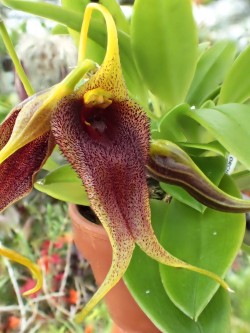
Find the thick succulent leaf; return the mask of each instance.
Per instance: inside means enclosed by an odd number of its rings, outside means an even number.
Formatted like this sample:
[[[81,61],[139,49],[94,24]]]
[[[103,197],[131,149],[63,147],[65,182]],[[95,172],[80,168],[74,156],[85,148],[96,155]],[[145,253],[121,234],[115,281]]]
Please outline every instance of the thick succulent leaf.
[[[0,193],[0,210],[4,209],[11,204],[28,194],[32,189],[35,176],[51,153],[54,147],[54,142],[49,132],[48,132],[18,150],[9,157],[2,163],[0,165],[0,178],[1,182]],[[21,111],[22,110],[18,109],[13,111],[9,117],[1,124],[0,131],[0,149],[2,149],[8,141],[11,135],[17,118]]]
[[[204,53],[198,61],[196,70],[186,101],[191,105],[200,106],[215,89],[221,84],[233,61],[236,54],[236,47],[235,43],[228,41],[220,41],[214,45]]]
[[[242,103],[249,99],[250,95],[250,78],[248,74],[249,70],[250,45],[248,46],[238,57],[231,68],[229,72],[222,85],[220,94],[218,102],[219,104],[234,103]]]
[[[195,158],[194,160],[197,165],[204,173],[215,185],[219,184],[222,178],[225,173],[226,165],[226,161],[223,157],[219,157],[215,156],[216,157],[211,157]],[[161,187],[174,198],[183,203],[197,210],[202,213],[204,212],[207,207],[196,200],[189,194],[183,189],[177,186],[165,183],[161,183]]]
[[[192,13],[192,4],[190,0],[157,0],[157,4],[154,0],[136,0],[134,7],[134,11],[131,24],[131,33],[132,45],[136,61],[143,78],[151,92],[167,104],[169,109],[184,101],[192,79],[194,74],[197,58],[197,34],[196,25]]]
[[[196,121],[209,131],[223,146],[243,164],[250,170],[250,147],[249,149],[250,135],[249,127],[250,119],[250,105],[234,104],[226,104],[224,105],[219,105],[214,108],[208,109],[201,109],[191,112],[186,112],[187,115]]]
[[[222,213],[208,208],[203,215],[195,210],[173,199],[170,205],[162,231],[161,239],[164,246],[175,255],[193,264],[207,269],[216,273],[223,277],[234,260],[242,242],[245,230],[245,215],[241,214]],[[161,265],[160,270],[162,280],[167,293],[171,299],[179,309],[192,318],[198,318],[213,296],[218,288],[215,282],[205,277],[182,270],[174,270],[165,266]],[[224,190],[235,195],[240,195],[229,177],[225,177],[221,185]]]
[[[215,333],[213,332],[228,333],[230,330],[230,303],[228,293],[221,289],[216,294],[202,314],[196,322],[192,320],[181,312],[172,302],[167,295],[163,287],[159,271],[159,267],[158,263],[150,258],[137,247],[136,247],[129,267],[125,274],[124,279],[130,291],[137,302],[143,310],[156,326],[164,333],[200,333],[201,331],[205,333]],[[165,218],[168,207],[163,201],[151,201],[151,207],[152,223],[157,237],[159,238],[162,227],[166,220]]]
[[[79,205],[85,205],[85,206],[89,205],[89,201],[81,180],[77,175],[70,165],[65,165],[58,168],[47,174],[44,178],[37,181],[34,185],[36,189],[53,197],[60,200],[67,202],[73,203]]]

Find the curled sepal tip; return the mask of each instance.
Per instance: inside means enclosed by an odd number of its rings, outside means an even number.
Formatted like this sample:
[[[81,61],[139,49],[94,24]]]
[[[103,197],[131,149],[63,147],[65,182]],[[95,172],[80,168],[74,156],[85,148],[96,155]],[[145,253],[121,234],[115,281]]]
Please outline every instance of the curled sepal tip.
[[[232,291],[231,290],[225,281],[221,277],[216,274],[205,269],[194,266],[183,261],[177,258],[170,254],[167,250],[162,247],[154,233],[150,220],[150,215],[149,206],[145,204],[144,211],[137,212],[134,218],[128,219],[128,224],[134,239],[138,246],[150,257],[160,263],[171,267],[180,268],[186,269],[200,274],[208,277],[219,283],[222,287],[228,291]]]
[[[156,140],[152,142],[150,152],[150,157],[147,164],[147,171],[151,177],[163,182],[180,186],[182,187],[196,199],[203,204],[211,208],[221,211],[236,213],[242,213],[250,211],[250,201],[237,198],[226,193],[213,184],[191,159],[188,154],[175,144],[166,140]]]
[[[86,48],[88,35],[88,31],[91,18],[93,11],[99,11],[103,16],[105,20],[107,28],[107,47],[105,57],[101,66],[92,80],[90,79],[88,83],[88,89],[94,89],[98,86],[107,91],[111,93],[112,98],[120,101],[126,98],[128,95],[123,76],[120,62],[118,40],[116,26],[111,14],[109,12],[105,7],[99,4],[91,3],[87,5],[84,15],[80,38],[78,63],[82,62],[85,58]]]
[[[79,323],[83,320],[101,299],[117,284],[124,274],[128,266],[131,259],[134,248],[134,243],[133,239],[127,230],[125,228],[121,236],[119,233],[112,233],[111,228],[109,234],[110,240],[113,245],[112,258],[112,263],[109,271],[105,279],[97,291],[94,295],[81,311],[75,316],[75,321]],[[106,230],[110,228],[108,226]]]
[[[0,255],[1,255],[28,268],[29,269],[36,280],[36,285],[31,289],[23,293],[23,296],[27,296],[35,293],[41,289],[42,287],[43,278],[42,273],[39,267],[30,260],[24,257],[16,252],[4,247],[0,246]]]

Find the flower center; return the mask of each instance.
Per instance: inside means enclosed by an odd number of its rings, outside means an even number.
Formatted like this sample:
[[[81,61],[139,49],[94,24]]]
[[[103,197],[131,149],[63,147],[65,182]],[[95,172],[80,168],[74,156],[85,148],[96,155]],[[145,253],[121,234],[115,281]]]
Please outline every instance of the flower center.
[[[91,108],[95,106],[101,108],[101,109],[105,109],[112,104],[111,95],[112,97],[111,93],[101,88],[96,88],[85,93],[84,96],[84,104],[86,108]]]
[[[114,125],[114,119],[113,117],[114,111],[112,107],[110,107],[112,103],[111,97],[111,93],[104,90],[100,88],[96,88],[85,93],[84,98],[84,103],[80,113],[81,122],[85,130],[92,139],[105,141],[111,138],[110,135],[113,131]]]

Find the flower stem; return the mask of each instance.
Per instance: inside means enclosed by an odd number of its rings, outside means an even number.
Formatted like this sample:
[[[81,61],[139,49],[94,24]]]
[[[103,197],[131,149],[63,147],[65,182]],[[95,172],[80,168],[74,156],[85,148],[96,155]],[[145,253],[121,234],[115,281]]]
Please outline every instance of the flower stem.
[[[48,97],[45,101],[42,107],[43,108],[51,103],[52,103],[52,105],[57,103],[60,99],[67,95],[72,93],[77,83],[83,78],[86,73],[90,71],[96,67],[96,63],[91,60],[87,59],[83,61],[76,67],[76,68],[71,71],[63,81],[55,86]],[[39,111],[38,109],[37,114]]]
[[[3,21],[2,21],[0,17],[0,34],[2,37],[4,43],[9,55],[11,58],[15,67],[17,73],[21,81],[28,96],[30,96],[34,94],[35,93],[28,79],[15,51],[14,47]]]
[[[68,88],[73,91],[76,85],[83,77],[86,73],[96,68],[96,63],[93,61],[89,59],[86,59],[79,63],[78,63],[77,67],[71,71],[68,75],[60,84],[60,86],[64,86]]]

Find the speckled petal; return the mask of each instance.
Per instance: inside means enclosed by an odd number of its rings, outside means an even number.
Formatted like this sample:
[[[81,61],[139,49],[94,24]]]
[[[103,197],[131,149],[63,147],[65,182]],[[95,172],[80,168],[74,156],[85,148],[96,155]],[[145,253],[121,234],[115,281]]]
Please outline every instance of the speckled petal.
[[[220,277],[214,273],[198,267],[193,266],[173,256],[162,247],[155,235],[151,225],[150,216],[149,206],[147,200],[143,195],[144,191],[141,191],[141,200],[145,202],[144,206],[144,210],[138,211],[134,214],[129,214],[128,223],[130,229],[135,241],[139,246],[146,254],[160,263],[170,266],[178,268],[182,268],[190,270],[209,277],[213,279],[221,285],[225,289],[230,290],[230,289],[226,282]],[[131,201],[136,199],[136,197],[131,197]]]
[[[49,131],[42,136],[31,142],[22,148],[18,150],[8,158],[4,162],[0,164],[0,180],[1,184],[0,189],[0,211],[4,209],[8,206],[26,195],[31,191],[36,173],[40,170],[42,166],[52,151],[54,146],[54,141]],[[0,126],[0,148],[4,147],[6,143],[11,135],[14,126],[18,115],[21,109],[17,108],[12,111],[12,112]]]
[[[10,117],[12,117],[12,113],[15,113],[16,108],[20,110],[17,116],[13,127],[7,142],[1,147],[0,154],[0,163],[4,162],[8,157],[22,147],[46,133],[50,131],[50,112],[47,108],[44,111],[42,116],[39,111],[42,107],[48,95],[48,92],[44,92],[35,95],[29,98],[20,104],[22,108],[16,107],[11,113]],[[0,131],[1,137],[2,135]]]
[[[84,89],[90,90],[100,86],[103,89],[112,93],[112,99],[117,101],[121,101],[125,100],[128,96],[128,94],[124,79],[123,78],[122,70],[120,62],[118,40],[117,34],[116,25],[111,15],[105,7],[99,4],[94,3],[90,3],[86,8],[84,15],[83,23],[81,31],[81,36],[79,48],[79,60],[82,61],[85,57],[86,46],[88,37],[88,31],[89,25],[93,11],[96,10],[101,12],[106,22],[107,28],[107,48],[104,60],[101,66],[97,72],[87,83],[83,88],[79,90],[79,95],[82,95]]]
[[[77,322],[81,322],[101,299],[110,291],[123,276],[127,268],[132,257],[133,252],[135,244],[133,239],[130,233],[124,225],[124,220],[119,211],[119,208],[112,204],[112,208],[117,210],[113,212],[112,216],[107,216],[107,212],[99,210],[99,217],[101,216],[102,220],[106,220],[104,224],[113,248],[112,255],[112,263],[108,273],[105,279],[99,288],[94,295],[81,311],[77,314],[75,318]],[[119,227],[116,226],[119,222]],[[115,214],[115,220],[113,219]]]
[[[83,107],[83,99],[76,99],[76,96],[64,99],[59,103],[52,117],[52,132],[60,148],[82,180],[88,195],[91,205],[107,232],[113,248],[113,263],[106,280],[85,310],[79,315],[78,319],[82,319],[86,314],[107,291],[111,289],[124,273],[130,261],[134,247],[134,241],[127,224],[127,215],[128,211],[135,214],[137,210],[144,210],[143,203],[140,199],[128,203],[128,197],[133,193],[145,190],[147,196],[147,189],[141,187],[141,178],[145,179],[144,167],[148,153],[149,139],[149,129],[148,120],[139,106],[129,100],[121,102],[113,101],[112,105],[103,111],[107,127],[104,133],[98,135],[81,121],[81,111]],[[93,108],[93,113],[97,112]]]

